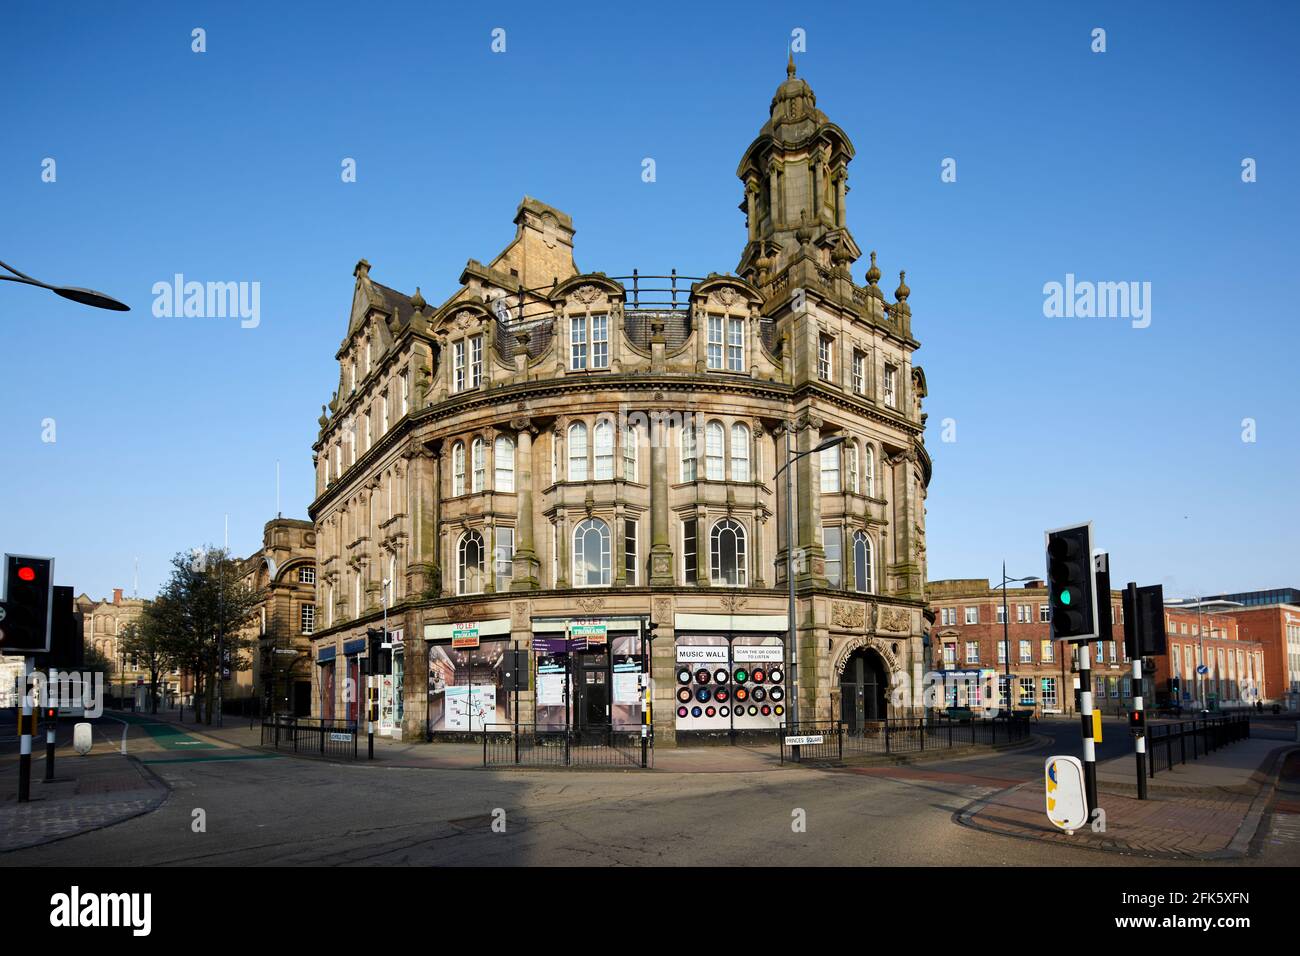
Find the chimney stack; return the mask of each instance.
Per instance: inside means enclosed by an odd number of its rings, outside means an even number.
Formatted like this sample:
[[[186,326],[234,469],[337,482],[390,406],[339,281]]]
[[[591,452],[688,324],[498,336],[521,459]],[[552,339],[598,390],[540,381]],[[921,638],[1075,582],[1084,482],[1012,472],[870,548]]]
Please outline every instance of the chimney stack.
[[[122,602],[123,588],[113,588],[113,605],[120,605]]]

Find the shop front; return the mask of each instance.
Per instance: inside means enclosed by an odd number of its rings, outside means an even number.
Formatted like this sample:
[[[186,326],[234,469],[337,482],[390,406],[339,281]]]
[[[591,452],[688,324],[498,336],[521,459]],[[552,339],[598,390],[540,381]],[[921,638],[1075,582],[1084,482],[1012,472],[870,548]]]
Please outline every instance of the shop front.
[[[482,733],[486,729],[503,729],[514,721],[512,695],[505,691],[504,666],[506,652],[510,647],[510,620],[504,619],[426,625],[424,636],[428,646],[428,708],[426,722],[426,739],[455,738],[461,735]]]
[[[773,737],[785,726],[789,704],[787,682],[785,616],[678,614],[675,621],[674,726],[677,740],[735,740],[745,737]]]
[[[321,646],[317,652],[317,681],[319,693],[319,715],[326,720],[334,719],[336,711],[336,646]]]
[[[538,730],[574,730],[580,735],[598,736],[610,729],[631,729],[641,726],[644,700],[650,683],[646,665],[648,649],[642,633],[642,618],[610,618],[606,619],[534,619],[533,626],[532,654],[535,678],[535,720]]]

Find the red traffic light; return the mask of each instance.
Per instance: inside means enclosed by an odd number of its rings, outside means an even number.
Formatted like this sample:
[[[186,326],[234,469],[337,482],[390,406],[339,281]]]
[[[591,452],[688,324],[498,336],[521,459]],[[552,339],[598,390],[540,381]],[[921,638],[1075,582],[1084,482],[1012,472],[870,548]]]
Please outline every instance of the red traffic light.
[[[35,580],[36,576],[36,572],[32,567],[25,565],[18,567],[17,574],[20,579],[27,582],[31,582]]]

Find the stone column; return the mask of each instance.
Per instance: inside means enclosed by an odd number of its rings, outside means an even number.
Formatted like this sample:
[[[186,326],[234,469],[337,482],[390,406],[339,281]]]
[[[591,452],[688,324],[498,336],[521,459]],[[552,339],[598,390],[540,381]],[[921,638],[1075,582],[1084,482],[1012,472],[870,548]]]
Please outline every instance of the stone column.
[[[535,535],[533,449],[533,436],[535,429],[529,418],[512,419],[511,426],[517,432],[515,469],[517,510],[516,532],[517,538],[513,562],[512,591],[535,590],[539,587],[539,562],[536,554]]]
[[[795,508],[798,547],[802,549],[807,557],[806,569],[796,575],[796,585],[826,586],[824,550],[821,541],[820,480],[820,454],[805,454],[795,466],[797,486]],[[820,443],[820,429],[824,423],[820,418],[805,413],[796,423],[797,452],[809,452]]]
[[[403,668],[403,715],[401,732],[403,741],[423,741],[426,729],[428,701],[428,645],[423,636],[421,612],[414,610],[406,613],[401,621],[404,631]]]
[[[673,554],[670,540],[669,521],[667,434],[661,413],[651,413],[650,432],[651,465],[650,486],[651,537],[650,583],[652,587],[671,587],[674,583]]]

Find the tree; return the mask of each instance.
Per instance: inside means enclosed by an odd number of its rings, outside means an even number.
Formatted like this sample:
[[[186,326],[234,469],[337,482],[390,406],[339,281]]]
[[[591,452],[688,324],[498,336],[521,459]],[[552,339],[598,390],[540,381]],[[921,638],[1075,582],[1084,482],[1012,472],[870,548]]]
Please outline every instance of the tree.
[[[122,630],[119,640],[124,653],[149,673],[150,702],[150,712],[156,714],[158,710],[159,695],[158,690],[162,675],[174,666],[170,645],[167,639],[173,618],[166,598],[158,598],[145,604],[139,619],[128,624]]]
[[[211,725],[216,696],[220,670],[238,671],[249,667],[249,661],[243,653],[254,643],[240,633],[253,617],[264,594],[242,583],[239,563],[221,549],[209,547],[176,554],[172,561],[172,574],[153,603],[158,606],[154,616],[166,656],[173,666],[179,667],[193,677],[196,717]]]

